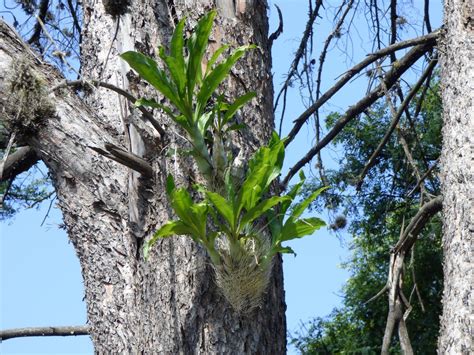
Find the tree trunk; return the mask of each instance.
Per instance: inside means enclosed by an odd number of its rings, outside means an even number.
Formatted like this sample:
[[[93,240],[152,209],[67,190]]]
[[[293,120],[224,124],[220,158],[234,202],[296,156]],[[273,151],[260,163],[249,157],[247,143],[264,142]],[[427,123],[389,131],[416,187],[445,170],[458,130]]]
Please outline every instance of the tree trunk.
[[[438,348],[439,354],[473,354],[473,344],[472,314],[473,306],[472,241],[474,233],[474,56],[474,5],[473,1],[453,0],[445,0],[445,37],[440,51],[441,55],[444,117],[441,179],[442,183],[444,226],[443,238],[444,260],[444,280],[443,311]]]
[[[167,134],[162,137],[132,104],[116,93],[89,83],[79,96],[70,88],[53,91],[44,103],[48,110],[39,112],[35,107],[30,118],[23,118],[25,110],[18,111],[12,100],[10,84],[21,69],[13,64],[19,52],[45,88],[39,90],[43,95],[62,80],[59,74],[33,57],[13,34],[2,23],[0,44],[0,107],[8,107],[10,128],[18,132],[50,168],[69,237],[74,245],[82,267],[91,335],[97,353],[274,354],[284,353],[286,348],[286,331],[281,258],[275,262],[272,279],[261,308],[246,316],[236,314],[216,289],[207,254],[187,237],[169,238],[156,244],[147,263],[143,259],[141,246],[171,215],[164,188],[166,177],[171,172],[184,187],[199,178],[190,159],[169,152],[185,143],[179,130],[165,117],[154,114]],[[99,79],[125,89],[136,96],[152,95],[152,91],[141,82],[117,55],[128,50],[135,50],[153,56],[158,45],[167,44],[177,19],[187,16],[188,31],[204,13],[216,6],[219,13],[211,39],[211,47],[216,48],[223,42],[233,46],[254,43],[259,46],[239,61],[225,87],[225,94],[231,98],[248,91],[257,91],[257,98],[242,111],[240,119],[250,128],[235,137],[234,144],[242,161],[267,140],[273,127],[271,63],[265,2],[249,0],[189,1],[123,1],[126,8],[118,9],[115,16],[100,2],[87,0],[83,2],[84,22],[81,50],[81,73],[83,78]],[[148,178],[96,153],[95,149],[103,149],[107,142],[140,156],[153,167],[153,178]],[[107,62],[107,54],[112,44],[112,51]]]

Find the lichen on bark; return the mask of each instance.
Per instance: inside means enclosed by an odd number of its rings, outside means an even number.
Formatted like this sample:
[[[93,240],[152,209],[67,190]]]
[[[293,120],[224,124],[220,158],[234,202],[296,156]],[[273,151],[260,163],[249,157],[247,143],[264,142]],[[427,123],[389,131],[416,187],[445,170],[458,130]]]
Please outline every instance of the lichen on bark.
[[[22,132],[22,134],[30,134],[36,132],[44,121],[54,116],[55,112],[55,108],[49,99],[47,94],[46,83],[33,69],[26,59],[22,59],[17,62],[13,61],[11,65],[10,75],[7,78],[7,89],[9,92],[4,105],[5,121],[7,128],[12,131]]]

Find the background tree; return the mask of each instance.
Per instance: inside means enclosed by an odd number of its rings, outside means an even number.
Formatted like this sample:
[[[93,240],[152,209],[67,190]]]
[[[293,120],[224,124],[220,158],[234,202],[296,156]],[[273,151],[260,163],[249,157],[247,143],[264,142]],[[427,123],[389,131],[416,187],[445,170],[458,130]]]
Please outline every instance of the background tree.
[[[420,191],[397,135],[391,137],[378,157],[377,163],[365,179],[357,193],[353,186],[363,168],[361,162],[367,161],[384,135],[391,120],[390,112],[386,105],[381,104],[376,106],[356,122],[352,122],[334,141],[342,151],[338,170],[326,169],[326,176],[330,185],[335,187],[327,197],[324,204],[313,206],[319,210],[329,206],[344,213],[335,218],[332,228],[336,231],[341,230],[348,223],[350,233],[353,237],[350,247],[353,256],[343,265],[350,271],[351,276],[343,290],[343,307],[335,309],[327,318],[318,318],[303,327],[299,335],[293,337],[292,341],[303,354],[379,352],[380,341],[383,337],[388,307],[386,300],[379,292],[386,287],[389,262],[387,252],[397,241],[404,225],[417,212]],[[443,280],[441,261],[441,219],[435,216],[418,236],[419,240],[411,251],[405,270],[403,289],[410,307],[407,325],[410,332],[414,353],[436,353]],[[435,76],[425,92],[418,94],[410,106],[410,114],[417,123],[412,131],[408,121],[400,122],[399,129],[410,146],[417,144],[419,148],[413,158],[417,166],[429,165],[432,174],[425,179],[427,194],[439,195],[438,161],[441,149],[442,108],[439,93],[439,77]],[[391,346],[391,352],[400,353],[400,346],[395,338]],[[328,115],[327,124],[331,126],[339,114]]]

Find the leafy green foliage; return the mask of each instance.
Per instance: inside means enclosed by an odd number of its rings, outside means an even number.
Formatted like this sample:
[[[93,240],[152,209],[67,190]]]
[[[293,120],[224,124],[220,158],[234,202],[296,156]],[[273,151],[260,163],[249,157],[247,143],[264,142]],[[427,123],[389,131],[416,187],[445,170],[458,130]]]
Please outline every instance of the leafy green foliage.
[[[416,181],[396,135],[391,138],[366,178],[359,193],[355,195],[353,188],[363,167],[383,136],[391,118],[385,105],[377,105],[369,114],[354,121],[339,135],[336,142],[342,150],[342,159],[338,170],[328,171],[327,177],[334,188],[312,207],[322,208],[322,203],[343,212],[350,220],[349,232],[354,236],[351,245],[353,255],[344,265],[351,275],[343,290],[343,306],[335,310],[326,318],[317,318],[292,339],[292,343],[304,354],[379,353],[388,310],[386,293],[372,302],[365,303],[380,291],[386,283],[390,248],[397,242],[403,221],[406,225],[419,208],[419,189],[409,194],[416,185]],[[436,353],[436,345],[441,307],[442,279],[441,252],[441,222],[439,217],[434,217],[424,229],[414,247],[413,254],[408,256],[403,282],[405,295],[410,296],[413,308],[407,320],[407,325],[414,352],[426,354]],[[437,78],[431,82],[431,88],[422,102],[419,95],[410,107],[414,126],[409,121],[401,122],[400,128],[412,150],[414,158],[422,173],[434,164],[440,153],[441,141],[442,108],[439,94],[439,83]],[[426,179],[427,192],[433,195],[439,194],[439,181],[434,173]],[[400,353],[399,343],[394,339],[391,349],[392,353]],[[339,114],[331,114],[326,122],[331,127]],[[318,182],[312,182],[303,189],[309,189],[308,196]],[[421,103],[421,110],[415,118],[416,108]],[[420,296],[420,300],[414,289],[415,282]]]
[[[300,218],[305,210],[324,189],[320,189],[295,206],[286,220],[285,215],[304,182],[304,175],[300,176],[302,180],[287,196],[271,196],[270,186],[280,175],[284,158],[284,141],[274,132],[268,145],[258,149],[249,161],[245,176],[242,180],[233,173],[234,168],[231,153],[227,151],[224,142],[229,139],[229,132],[244,128],[232,120],[237,111],[254,97],[256,93],[245,93],[230,104],[224,101],[224,95],[218,95],[217,91],[238,59],[252,46],[241,46],[217,63],[218,59],[229,48],[225,44],[211,56],[204,71],[202,65],[216,11],[211,11],[200,19],[192,35],[186,42],[183,38],[184,20],[180,21],[171,39],[169,55],[162,46],[158,52],[166,70],[161,70],[153,59],[137,52],[127,52],[121,55],[138,74],[166,97],[171,105],[164,105],[152,99],[139,99],[136,104],[161,109],[185,131],[192,146],[191,152],[203,177],[206,181],[206,186],[194,185],[198,193],[198,203],[194,201],[187,189],[176,187],[172,175],[167,179],[167,191],[171,205],[178,218],[164,224],[144,246],[144,254],[147,259],[151,247],[160,239],[177,235],[187,235],[207,250],[216,271],[216,281],[235,310],[247,312],[257,305],[269,281],[273,256],[278,253],[294,252],[288,247],[283,247],[281,243],[311,234],[326,224],[318,218]],[[270,225],[271,237],[265,235],[266,225]]]
[[[205,196],[201,202],[195,203],[185,188],[176,188],[172,177],[168,176],[168,192],[172,207],[179,219],[165,224],[159,229],[146,245],[146,254],[149,249],[158,239],[178,234],[187,235],[206,248],[213,262],[219,266],[222,262],[215,248],[214,241],[218,235],[223,235],[227,238],[231,248],[238,248],[250,239],[264,238],[257,229],[255,222],[267,216],[272,234],[271,247],[260,262],[267,262],[278,252],[284,253],[293,252],[290,248],[280,246],[283,242],[309,235],[326,224],[318,218],[300,218],[305,209],[310,205],[325,188],[316,191],[303,201],[295,205],[288,217],[284,218],[287,211],[304,182],[304,176],[299,184],[286,195],[267,197],[270,185],[279,175],[282,167],[284,155],[284,140],[280,140],[275,132],[268,146],[262,147],[257,151],[249,162],[249,168],[242,184],[236,189],[237,184],[230,177],[226,181],[226,188],[227,194],[223,195],[217,192],[212,192],[201,186],[196,187]],[[206,227],[208,218],[211,218],[216,230],[209,231]]]
[[[201,18],[190,38],[185,42],[183,36],[185,18],[179,22],[171,39],[169,55],[163,46],[159,48],[158,53],[164,64],[165,70],[159,68],[157,63],[151,58],[137,52],[129,51],[120,56],[145,80],[168,99],[170,106],[159,103],[153,99],[139,99],[136,104],[161,109],[181,127],[186,131],[188,140],[193,146],[191,153],[195,159],[201,174],[211,183],[228,165],[227,157],[223,152],[223,135],[237,126],[228,126],[237,111],[255,96],[255,93],[247,93],[239,97],[231,104],[225,103],[221,95],[211,104],[210,100],[221,83],[225,80],[234,64],[244,55],[246,51],[256,47],[252,45],[243,46],[236,49],[226,58],[216,65],[219,57],[229,48],[226,44],[216,51],[207,64],[206,70],[202,73],[202,65],[212,27],[213,20],[216,15],[216,11],[211,11]],[[212,157],[209,153],[206,142],[207,137],[213,137],[214,153]]]

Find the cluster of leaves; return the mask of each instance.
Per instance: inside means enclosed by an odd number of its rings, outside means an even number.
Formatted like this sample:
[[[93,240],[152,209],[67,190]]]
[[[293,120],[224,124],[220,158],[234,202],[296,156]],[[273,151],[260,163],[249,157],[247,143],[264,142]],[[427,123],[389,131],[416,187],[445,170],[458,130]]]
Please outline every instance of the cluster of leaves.
[[[145,246],[145,256],[158,239],[175,235],[187,235],[207,249],[214,266],[239,264],[227,258],[253,252],[258,268],[269,270],[272,258],[277,253],[292,253],[291,248],[282,246],[283,242],[311,234],[325,224],[318,218],[301,218],[302,214],[323,189],[313,192],[305,199],[294,207],[285,219],[291,204],[303,186],[305,178],[301,174],[301,181],[285,196],[270,196],[270,186],[280,174],[284,157],[284,143],[275,132],[268,146],[260,147],[249,161],[244,179],[233,173],[234,167],[231,153],[224,145],[230,131],[244,128],[232,122],[235,113],[246,103],[254,97],[255,93],[248,93],[239,97],[231,104],[225,102],[222,95],[217,95],[218,86],[225,80],[234,64],[251,46],[238,47],[227,57],[218,62],[219,57],[229,48],[225,45],[218,49],[211,57],[204,72],[202,66],[216,11],[211,11],[200,19],[192,35],[186,42],[183,38],[184,20],[180,21],[171,39],[169,55],[162,46],[158,53],[166,68],[161,70],[153,59],[137,52],[126,52],[121,56],[145,80],[166,97],[170,105],[162,104],[152,99],[140,99],[136,104],[161,109],[186,132],[186,136],[192,147],[190,153],[194,158],[201,173],[207,182],[206,186],[194,186],[200,197],[196,203],[187,188],[177,188],[171,175],[167,181],[167,190],[172,207],[178,218],[163,225]],[[258,248],[268,240],[262,232],[268,226],[272,233],[269,248]],[[222,251],[216,245],[216,241],[224,239],[228,250]],[[248,249],[249,242],[257,248]]]
[[[288,218],[284,218],[291,204],[296,197],[305,180],[304,175],[301,175],[301,181],[285,196],[278,196],[266,197],[271,184],[279,175],[283,164],[284,152],[284,141],[279,139],[278,135],[274,133],[268,146],[260,148],[250,160],[246,176],[242,184],[234,181],[231,174],[226,174],[224,195],[210,191],[201,186],[195,186],[203,195],[203,201],[195,203],[186,188],[176,188],[172,176],[168,177],[167,189],[172,206],[179,219],[167,223],[160,228],[146,245],[146,254],[149,249],[158,239],[175,235],[187,235],[206,248],[214,264],[219,266],[222,262],[221,257],[215,247],[215,241],[218,236],[226,236],[231,249],[229,253],[238,252],[251,239],[257,243],[262,243],[261,231],[257,229],[255,222],[262,217],[266,217],[272,234],[271,247],[259,262],[266,265],[276,253],[294,253],[291,248],[281,246],[283,242],[311,234],[326,224],[317,217],[305,218],[300,218],[302,214],[310,204],[325,188],[318,189],[307,198],[295,205],[289,213]],[[216,230],[210,231],[206,228],[210,217]]]
[[[359,194],[351,194],[364,164],[376,147],[391,119],[386,106],[380,104],[367,115],[351,123],[347,129],[338,136],[337,143],[344,153],[338,170],[329,171],[327,175],[330,183],[334,187],[323,202],[334,208],[342,209],[351,221],[349,230],[353,237],[351,248],[354,255],[344,265],[351,275],[343,290],[343,307],[334,310],[326,319],[318,318],[309,324],[306,329],[292,339],[292,343],[304,354],[333,353],[372,353],[380,351],[388,309],[386,295],[366,304],[386,283],[390,249],[398,240],[400,229],[419,209],[419,191],[409,194],[417,184],[397,137],[392,137],[364,182]],[[441,245],[441,222],[439,217],[434,217],[422,232],[411,254],[408,258],[404,276],[404,293],[410,296],[413,308],[407,320],[407,326],[415,353],[435,353],[441,307],[442,282]],[[401,128],[405,138],[412,149],[414,159],[422,172],[432,166],[439,157],[441,146],[442,107],[438,93],[439,82],[436,76],[423,100],[420,94],[410,107],[413,125],[409,122],[402,123]],[[434,173],[426,182],[426,190],[433,195],[439,195],[439,182]],[[394,340],[391,351],[399,354],[399,344]],[[334,122],[335,114],[328,118],[328,126]],[[419,299],[414,289],[415,283],[420,295]]]
[[[185,42],[183,35],[185,19],[181,20],[176,27],[171,40],[169,55],[163,46],[159,48],[158,53],[164,64],[166,70],[160,69],[153,59],[138,52],[130,51],[120,55],[141,77],[149,83],[167,99],[172,106],[162,104],[153,99],[139,99],[136,104],[161,109],[187,133],[187,137],[192,146],[191,153],[195,159],[201,174],[210,183],[217,179],[222,183],[223,173],[229,168],[230,160],[224,149],[224,136],[234,129],[241,129],[241,125],[229,124],[237,111],[256,95],[252,91],[239,97],[231,104],[226,103],[221,95],[211,102],[210,101],[219,86],[223,82],[238,59],[242,57],[247,50],[256,47],[252,45],[243,46],[236,49],[226,58],[216,65],[218,58],[230,47],[224,44],[215,52],[207,63],[206,69],[203,73],[202,65],[216,11],[211,11],[201,18],[190,38]],[[208,146],[212,146],[212,156],[209,152]]]

